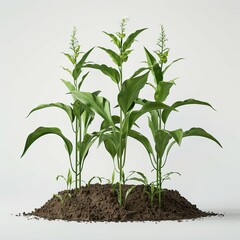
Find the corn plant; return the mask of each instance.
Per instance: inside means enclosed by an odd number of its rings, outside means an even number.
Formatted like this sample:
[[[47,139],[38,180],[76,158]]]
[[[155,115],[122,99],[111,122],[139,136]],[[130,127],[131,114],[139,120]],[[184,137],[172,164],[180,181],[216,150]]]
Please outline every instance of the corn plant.
[[[194,99],[185,99],[187,100],[175,102],[171,105],[172,109],[159,109],[150,111],[150,115],[148,118],[149,127],[151,130],[155,145],[155,151],[154,155],[151,155],[151,163],[156,175],[156,187],[158,195],[158,201],[159,207],[161,207],[162,201],[162,194],[163,190],[162,185],[163,181],[169,179],[170,175],[175,174],[172,172],[163,175],[162,170],[166,163],[170,150],[176,142],[179,146],[183,138],[191,136],[196,136],[208,138],[221,146],[217,139],[203,129],[198,127],[192,128],[190,130],[184,131],[182,129],[178,129],[171,131],[166,129],[167,120],[171,112],[181,106],[195,104],[207,106],[213,109],[213,108],[209,103]],[[161,26],[161,33],[157,44],[159,48],[155,53],[156,57],[147,49],[145,48],[146,57],[148,66],[140,69],[137,73],[138,74],[149,69],[153,76],[153,82],[149,81],[146,84],[150,85],[154,90],[154,95],[155,103],[163,103],[166,101],[171,89],[175,84],[175,79],[168,81],[166,75],[167,70],[175,63],[181,60],[183,58],[178,58],[169,64],[168,61],[169,48],[165,47],[167,41],[165,31],[163,26]],[[139,99],[137,103],[145,105],[146,100]],[[152,147],[148,151],[152,152]],[[154,190],[153,187],[150,189]]]
[[[63,216],[64,212],[64,210],[63,212],[65,205],[66,201],[69,199],[71,199],[72,195],[69,193],[65,193],[61,195],[59,194],[54,194],[53,197],[59,200],[61,204],[61,213]]]
[[[74,182],[72,178],[72,173],[70,169],[69,170],[67,176],[68,177],[66,177],[62,175],[58,175],[56,178],[57,182],[60,178],[63,179],[65,181],[67,190],[71,189],[72,185],[73,181]]]
[[[141,29],[134,32],[127,36],[125,31],[127,19],[123,19],[120,26],[121,26],[120,31],[115,34],[104,32],[111,40],[117,49],[117,52],[113,50],[102,47],[98,47],[102,50],[107,53],[112,60],[115,67],[108,66],[104,64],[87,64],[85,67],[99,70],[113,81],[119,92],[117,96],[119,111],[119,115],[111,115],[110,103],[105,97],[97,96],[87,92],[76,91],[72,92],[72,95],[85,105],[86,105],[103,118],[100,131],[98,134],[99,142],[104,142],[106,150],[107,150],[113,159],[114,167],[119,176],[118,188],[117,192],[119,205],[122,206],[122,185],[125,181],[125,177],[124,168],[126,160],[127,142],[127,137],[129,136],[134,138],[141,142],[150,151],[150,145],[146,137],[131,128],[137,119],[145,113],[153,109],[172,109],[172,108],[162,103],[148,102],[144,104],[141,110],[134,110],[135,101],[137,100],[140,92],[147,82],[148,76],[148,72],[137,76],[133,76],[126,80],[124,80],[124,65],[127,61],[131,52],[134,51],[131,48],[133,43],[138,35],[142,32],[146,30],[146,28]]]
[[[38,110],[47,108],[51,107],[55,107],[63,110],[67,115],[70,121],[75,140],[74,144],[67,138],[65,137],[60,129],[55,127],[40,127],[38,128],[28,136],[22,156],[23,156],[32,144],[39,138],[45,135],[50,134],[54,134],[62,138],[65,144],[69,159],[70,163],[71,170],[74,174],[75,178],[74,182],[75,184],[75,189],[81,188],[82,178],[82,173],[84,165],[85,160],[89,149],[92,145],[96,138],[92,135],[87,133],[89,125],[90,125],[94,118],[95,114],[92,110],[83,104],[79,101],[73,96],[73,102],[69,105],[60,102],[40,105],[31,111],[28,116],[34,112]],[[67,88],[69,92],[81,90],[82,85],[86,78],[88,73],[84,72],[84,66],[88,64],[87,59],[93,48],[83,54],[80,51],[80,46],[77,40],[76,35],[76,29],[75,27],[71,36],[70,47],[70,53],[63,53],[68,59],[73,66],[73,70],[63,67],[63,69],[72,77],[72,82],[67,80],[61,80]],[[72,157],[73,146],[74,146],[75,158],[73,164]],[[97,96],[99,92],[94,92],[92,96]],[[70,172],[68,176],[71,176]],[[80,55],[82,57],[79,59]]]

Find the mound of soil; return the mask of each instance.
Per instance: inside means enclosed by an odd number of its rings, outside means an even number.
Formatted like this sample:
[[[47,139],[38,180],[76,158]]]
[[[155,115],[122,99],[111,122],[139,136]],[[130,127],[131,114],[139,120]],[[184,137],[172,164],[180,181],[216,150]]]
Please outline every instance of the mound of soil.
[[[34,210],[30,215],[36,216],[50,220],[61,219],[69,221],[110,221],[116,222],[123,221],[121,222],[130,221],[149,221],[172,220],[193,219],[201,217],[212,216],[217,214],[203,212],[180,195],[178,191],[165,189],[163,193],[162,207],[159,210],[158,205],[157,196],[154,200],[154,203],[152,208],[149,196],[144,191],[144,185],[137,185],[128,196],[127,200],[123,207],[119,207],[117,199],[117,193],[112,191],[111,185],[107,184],[106,185],[94,184],[87,187],[82,187],[80,191],[68,190],[70,191],[62,191],[58,193],[65,202],[61,202],[60,198],[53,197],[40,208]],[[123,195],[124,197],[128,188],[133,185],[123,185]]]

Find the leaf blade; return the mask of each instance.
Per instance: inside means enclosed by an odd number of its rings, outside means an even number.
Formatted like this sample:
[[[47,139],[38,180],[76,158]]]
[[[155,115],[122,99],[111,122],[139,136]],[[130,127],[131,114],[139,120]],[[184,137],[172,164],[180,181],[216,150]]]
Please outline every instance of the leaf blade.
[[[144,48],[147,60],[148,65],[151,70],[152,74],[154,78],[155,83],[157,84],[162,81],[163,81],[163,76],[162,71],[159,65],[153,55],[145,48]]]
[[[148,77],[148,73],[147,73],[140,76],[126,80],[122,85],[122,87],[120,92],[118,95],[118,101],[119,105],[124,113],[126,114],[133,103],[138,97],[139,94],[141,89],[143,88],[147,81]]]
[[[183,101],[178,101],[173,104],[172,105],[172,106],[174,109],[179,107],[182,106],[195,104],[199,105],[203,105],[211,107],[214,111],[215,109],[211,106],[212,105],[206,102],[194,99],[187,99]],[[170,109],[165,109],[167,110],[163,110],[162,115],[162,119],[165,124],[167,120],[169,115],[170,114],[172,110]]]
[[[127,49],[131,48],[131,46],[133,43],[135,39],[139,34],[147,29],[148,28],[142,28],[144,29],[140,29],[136,31],[129,35],[125,42],[123,44],[123,51],[124,53]]]
[[[117,53],[110,49],[107,49],[103,47],[98,47],[101,49],[106,52],[117,66],[120,66],[121,64],[121,59],[119,55]]]
[[[24,149],[22,154],[21,157],[23,157],[26,152],[33,143],[39,138],[47,134],[54,134],[59,136],[62,138],[66,145],[69,156],[71,156],[72,150],[73,149],[72,144],[68,139],[64,136],[59,128],[58,128],[40,127],[35,130],[35,131],[30,134],[29,135],[26,141]]]
[[[111,116],[110,105],[109,101],[105,98],[100,96],[97,96],[92,93],[88,92],[83,92],[76,91],[72,92],[72,95],[81,102],[86,105],[95,112],[108,122],[109,122],[110,125],[113,126],[113,121]]]
[[[201,128],[193,128],[189,129],[190,130],[184,132],[183,135],[184,139],[185,137],[194,136],[204,137],[209,139],[215,142],[216,143],[222,148],[222,146],[218,140],[210,134],[203,129]]]
[[[100,64],[86,64],[84,67],[100,70],[102,73],[109,77],[117,84],[118,84],[120,80],[120,76],[118,71],[114,68],[106,66],[108,65],[103,64],[99,65]]]
[[[27,117],[34,112],[38,110],[39,110],[51,107],[56,107],[61,109],[65,111],[69,117],[72,123],[74,120],[74,116],[73,109],[69,106],[65,104],[58,102],[57,103],[43,104],[40,105],[31,110]]]

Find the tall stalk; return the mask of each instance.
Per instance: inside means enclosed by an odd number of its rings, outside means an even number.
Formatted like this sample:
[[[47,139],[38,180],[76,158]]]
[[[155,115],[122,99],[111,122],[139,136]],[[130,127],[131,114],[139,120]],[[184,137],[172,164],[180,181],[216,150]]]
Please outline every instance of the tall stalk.
[[[80,60],[78,59],[80,54],[80,46],[76,37],[76,28],[74,28],[71,36],[69,49],[71,50],[70,53],[63,53],[68,59],[71,62],[73,69],[62,67],[67,73],[71,75],[72,81],[64,80],[62,78],[62,81],[68,89],[68,92],[71,92],[74,102],[69,105],[60,102],[47,104],[42,104],[33,109],[29,114],[33,112],[38,110],[43,109],[50,107],[55,107],[64,110],[67,114],[70,120],[72,129],[74,133],[74,143],[65,137],[60,129],[55,127],[40,127],[30,134],[26,142],[24,150],[22,155],[24,155],[27,150],[35,140],[42,136],[44,136],[47,134],[54,134],[62,138],[65,144],[69,159],[70,163],[70,167],[67,178],[66,178],[61,175],[58,176],[57,179],[61,176],[64,178],[68,186],[72,184],[72,173],[74,174],[75,186],[76,191],[81,187],[83,163],[87,155],[88,151],[92,144],[95,140],[91,135],[87,134],[87,129],[94,117],[94,113],[89,109],[81,102],[73,96],[73,92],[79,91],[85,78],[87,77],[88,73],[82,76],[81,75],[82,71],[86,64],[87,59],[93,48],[83,54]],[[87,115],[84,124],[82,114],[85,112]],[[80,153],[80,149],[84,150]],[[74,155],[73,160],[72,159],[72,154]],[[84,142],[85,136],[87,136],[85,141]],[[83,157],[82,152],[84,155]]]
[[[123,63],[128,60],[129,55],[132,51],[131,47],[138,35],[147,28],[137,30],[126,37],[125,30],[127,19],[122,19],[120,26],[120,31],[115,34],[103,32],[111,38],[111,40],[118,49],[117,53],[111,49],[107,49],[103,47],[98,47],[109,55],[117,68],[103,64],[88,64],[87,67],[99,70],[108,77],[110,77],[117,86],[118,90],[118,97],[117,97],[119,109],[119,115],[112,118],[109,107],[110,105],[106,98],[99,98],[99,102],[96,102],[97,98],[90,95],[86,97],[86,93],[75,94],[80,100],[84,98],[84,101],[89,103],[90,108],[104,118],[105,126],[107,122],[108,127],[105,130],[104,136],[105,140],[103,140],[107,151],[109,152],[114,162],[117,159],[117,172],[119,176],[118,188],[117,189],[119,205],[122,206],[123,202],[122,197],[122,186],[125,182],[124,167],[126,159],[126,151],[127,139],[130,129],[128,129],[126,121],[130,121],[127,117],[131,112],[133,108],[131,107],[137,99],[140,91],[144,86],[147,81],[148,73],[146,73],[140,76],[134,76],[124,81],[123,76]],[[140,133],[135,131],[132,137],[141,138]],[[108,133],[108,128],[112,125],[112,129]],[[117,127],[116,124],[120,124]]]
[[[76,118],[75,123],[75,189],[79,188],[78,187],[78,150],[77,146],[78,142],[78,121]]]
[[[119,202],[120,208],[122,205],[122,186],[123,178],[122,180],[123,174],[123,168],[122,149],[122,130],[123,112],[120,106],[120,124],[119,143],[119,181]],[[124,30],[125,32],[125,19],[122,20],[121,25],[120,44],[120,56],[122,56],[123,50],[123,39],[125,35]],[[118,88],[120,93],[122,88],[123,78],[123,63],[121,60],[119,68],[120,78],[120,83]]]
[[[81,188],[82,178],[82,164],[81,157],[80,153],[81,155],[80,149],[79,152],[79,188]],[[80,115],[79,126],[79,141],[81,144],[82,140],[82,118]]]

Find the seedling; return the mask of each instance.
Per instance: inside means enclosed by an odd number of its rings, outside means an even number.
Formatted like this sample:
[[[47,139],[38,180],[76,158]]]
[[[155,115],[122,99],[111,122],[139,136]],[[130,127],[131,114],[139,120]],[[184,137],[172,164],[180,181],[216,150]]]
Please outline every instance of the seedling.
[[[86,183],[88,184],[85,184],[89,187],[92,181],[96,179],[98,180],[101,185],[103,179],[106,179],[104,177],[94,176]]]
[[[144,190],[144,191],[150,198],[151,207],[153,207],[154,199],[154,197],[157,195],[158,191],[157,193],[157,188],[156,188],[154,183],[152,182],[151,182],[147,189]]]
[[[72,174],[70,168],[67,175],[67,178],[62,175],[58,175],[56,178],[57,182],[59,179],[60,178],[62,178],[66,183],[67,190],[71,189],[73,181],[72,178]]]
[[[153,207],[153,204],[155,195],[157,195],[157,190],[155,186],[155,182],[153,182],[149,183],[147,178],[142,172],[136,171],[131,171],[131,174],[128,176],[127,181],[135,181],[139,182],[144,185],[144,193],[145,193],[149,196],[151,204],[151,207]],[[137,174],[137,176],[132,176],[133,174]],[[163,181],[165,180],[164,178]]]
[[[65,203],[68,198],[71,198],[71,194],[69,193],[65,194],[63,196],[59,194],[54,194],[53,197],[55,197],[60,200],[60,201],[62,205],[62,207],[63,207]]]

